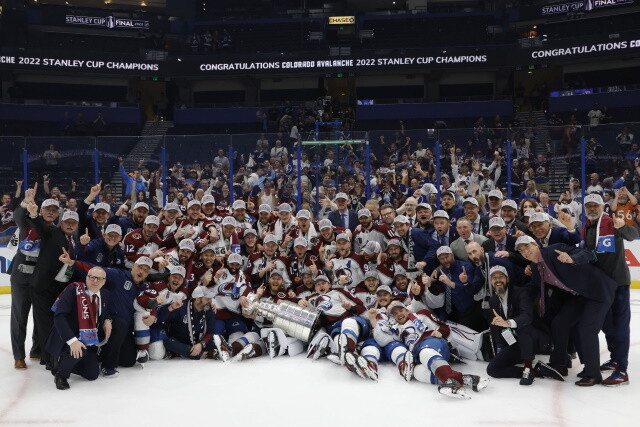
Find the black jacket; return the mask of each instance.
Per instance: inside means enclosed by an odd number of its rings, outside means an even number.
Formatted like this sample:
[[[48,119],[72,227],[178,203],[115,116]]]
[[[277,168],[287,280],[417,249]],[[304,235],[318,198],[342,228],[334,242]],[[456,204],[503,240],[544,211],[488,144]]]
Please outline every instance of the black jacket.
[[[336,210],[329,213],[328,218],[334,226],[343,227],[343,219],[339,211]],[[349,210],[348,212],[349,228],[351,232],[355,232],[355,229],[360,223],[356,212]]]
[[[532,323],[534,314],[533,309],[533,305],[528,290],[524,288],[515,287],[510,285],[508,288],[507,303],[507,313],[503,313],[502,309],[502,305],[497,294],[492,295],[489,301],[489,307],[506,320],[513,319],[516,323],[516,335],[518,329],[528,326]],[[490,330],[494,342],[498,347],[503,346],[508,346],[501,334],[505,328],[497,326],[491,325]]]
[[[514,236],[508,235],[506,237],[506,249],[509,253],[509,260],[520,267],[524,268],[530,263],[525,258],[520,255],[515,248],[515,242],[518,240]],[[496,252],[496,243],[493,238],[489,238],[489,239],[482,243],[482,247],[484,248],[485,252]]]
[[[621,286],[630,286],[630,273],[626,262],[624,246],[624,240],[633,241],[638,237],[638,229],[626,225],[618,229],[614,229],[614,235],[616,252],[595,253],[597,260],[594,264],[601,269]],[[597,220],[593,225],[586,228],[585,241],[586,248],[595,252],[596,242]]]

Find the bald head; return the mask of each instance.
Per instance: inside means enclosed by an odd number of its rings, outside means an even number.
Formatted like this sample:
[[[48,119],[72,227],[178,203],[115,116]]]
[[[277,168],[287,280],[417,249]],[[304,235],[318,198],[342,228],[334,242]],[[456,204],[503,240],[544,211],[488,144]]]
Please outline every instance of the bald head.
[[[104,269],[100,267],[93,267],[88,271],[86,281],[87,288],[93,293],[97,293],[104,285],[106,281],[106,273]]]
[[[417,200],[413,197],[409,197],[405,200],[404,207],[405,205],[406,215],[409,216],[414,216],[416,211],[417,205]]]
[[[466,245],[465,249],[470,260],[475,264],[481,264],[483,261],[485,255],[485,251],[479,243],[472,241]]]

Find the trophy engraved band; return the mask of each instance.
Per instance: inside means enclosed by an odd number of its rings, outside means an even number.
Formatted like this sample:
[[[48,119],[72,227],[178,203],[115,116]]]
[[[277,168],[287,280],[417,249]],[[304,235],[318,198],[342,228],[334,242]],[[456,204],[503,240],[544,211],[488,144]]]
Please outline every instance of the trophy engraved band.
[[[263,317],[272,322],[274,328],[282,329],[286,334],[305,342],[309,342],[320,327],[320,316],[318,312],[310,308],[300,306],[289,301],[283,301],[279,304],[272,303],[264,301],[253,301],[245,312]]]

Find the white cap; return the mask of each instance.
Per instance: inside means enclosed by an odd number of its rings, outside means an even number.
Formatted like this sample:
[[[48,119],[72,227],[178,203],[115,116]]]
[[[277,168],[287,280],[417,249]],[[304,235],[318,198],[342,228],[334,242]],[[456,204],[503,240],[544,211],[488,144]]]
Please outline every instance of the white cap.
[[[473,197],[469,197],[465,199],[464,200],[462,204],[463,204],[463,207],[465,203],[470,203],[476,206],[477,207],[479,207],[479,204],[477,200]]]
[[[498,227],[502,228],[506,227],[506,224],[504,220],[500,217],[492,217],[489,221],[489,229],[493,228],[494,227]]]
[[[438,210],[432,214],[432,219],[440,218],[444,218],[448,220],[450,220],[450,218],[447,212],[443,210]]]
[[[191,239],[185,239],[181,241],[179,245],[179,249],[185,249],[195,252],[195,244],[193,240]]]
[[[377,271],[375,270],[369,270],[365,273],[364,277],[365,279],[370,278],[374,278],[379,280],[379,276]]]
[[[172,210],[180,212],[180,209],[177,203],[171,202],[172,203],[167,203],[164,208],[165,211],[169,211]]]
[[[501,208],[509,207],[515,210],[519,209],[515,201],[508,199],[506,200],[504,200],[501,204]]]
[[[515,244],[516,250],[520,244],[525,244],[536,243],[534,239],[530,236],[526,235],[522,236],[519,236]]]
[[[157,226],[159,226],[160,222],[159,218],[157,216],[153,215],[150,215],[146,217],[144,221],[144,224],[153,224]]]
[[[68,210],[64,212],[62,216],[61,221],[72,220],[79,222],[79,217],[77,212]]]
[[[265,212],[270,213],[272,212],[272,209],[270,205],[266,204],[261,204],[259,207],[259,213]]]
[[[94,211],[100,210],[104,210],[109,213],[110,213],[111,209],[109,205],[109,204],[102,202],[98,203],[97,203],[94,208]]]
[[[191,208],[193,206],[197,206],[201,207],[201,202],[197,200],[192,200],[188,202],[187,209]]]
[[[277,244],[278,241],[276,236],[272,234],[269,234],[264,237],[263,242],[265,245],[272,242]]]
[[[509,277],[509,275],[506,269],[502,266],[496,265],[497,266],[493,266],[490,270],[490,275],[494,275],[493,274],[498,272],[501,273],[506,276]]]
[[[149,207],[147,203],[143,202],[137,202],[134,206],[133,210],[135,210],[139,208],[143,208],[149,211]]]
[[[396,238],[391,238],[387,244],[387,248],[388,247],[392,245],[398,246],[402,248],[402,246],[400,240]]]
[[[41,206],[43,208],[51,206],[54,206],[59,209],[59,203],[57,200],[53,199],[48,199],[44,200]]]
[[[394,310],[398,308],[405,308],[406,310],[406,306],[401,302],[396,300],[397,301],[392,301],[387,308],[387,312],[392,313],[393,313]]]
[[[168,268],[170,274],[178,274],[182,276],[182,277],[186,277],[186,269],[182,266],[181,265],[173,266],[169,265]]]
[[[336,241],[341,240],[346,240],[350,242],[351,240],[348,234],[345,233],[341,233],[337,235],[336,240]]]
[[[330,283],[330,282],[326,275],[321,274],[317,276],[316,276],[314,280],[314,283],[316,283],[320,281],[322,281]]]
[[[436,252],[436,255],[439,256],[443,254],[453,254],[452,250],[449,246],[443,245],[438,248]]]
[[[150,267],[148,268],[152,268],[153,264],[152,260],[148,257],[146,256],[142,256],[136,260],[134,264],[139,265],[144,265]]]
[[[240,254],[236,253],[231,253],[228,258],[227,261],[228,264],[235,263],[242,264],[242,257]]]
[[[208,244],[201,249],[201,253],[203,253],[210,250],[215,252],[216,250],[216,246],[213,244]]]
[[[122,228],[117,224],[111,224],[109,225],[108,225],[104,233],[104,234],[108,234],[112,232],[114,232],[121,236],[122,236]]]
[[[319,230],[321,230],[325,228],[333,228],[333,225],[329,219],[323,219],[318,222]]]
[[[533,224],[535,222],[549,222],[549,218],[547,214],[542,212],[532,212],[529,218],[529,224]]]
[[[398,276],[402,276],[407,277],[407,273],[405,269],[401,266],[400,265],[396,265],[394,275],[394,277]]]
[[[363,248],[362,250],[366,253],[370,255],[372,254],[381,252],[381,248],[380,244],[376,241],[369,241]]]
[[[213,299],[215,296],[215,292],[211,290],[204,286],[197,286],[193,291],[191,295],[192,299],[204,297],[205,298]]]
[[[433,209],[431,205],[427,203],[419,203],[416,208],[416,212],[421,209],[423,208],[432,211]]]
[[[437,190],[434,185],[430,183],[427,183],[423,185],[420,190],[421,194],[426,196],[432,194],[436,194],[437,192]]]
[[[410,223],[409,219],[405,216],[404,215],[400,215],[396,217],[393,222],[396,223],[401,223],[408,224]]]
[[[299,237],[294,240],[294,247],[298,246],[302,246],[306,247],[308,246],[308,242],[306,238],[302,237]]]
[[[221,223],[222,226],[229,225],[236,227],[236,221],[234,217],[230,216],[225,216],[227,217],[224,217]]]
[[[338,199],[347,199],[348,201],[348,197],[347,194],[343,192],[340,192],[334,197],[334,201]]]
[[[585,196],[584,201],[584,206],[588,203],[596,203],[600,205],[604,205],[605,204],[602,198],[599,194],[592,193]]]
[[[211,195],[206,195],[202,197],[201,202],[202,205],[209,204],[215,204],[215,197]]]
[[[281,212],[292,212],[292,209],[290,204],[286,203],[281,203],[278,207],[278,211]]]
[[[246,203],[242,200],[237,200],[233,202],[232,208],[233,210],[240,209],[246,209]]]
[[[499,199],[502,200],[503,200],[503,193],[499,190],[495,189],[497,190],[493,190],[488,193],[488,198],[494,197]]]
[[[369,209],[365,208],[358,210],[358,218],[363,217],[371,217],[372,215]]]
[[[376,294],[383,291],[387,292],[390,294],[392,294],[392,292],[391,288],[387,285],[380,285],[376,290]]]
[[[299,210],[296,216],[298,218],[310,219],[311,217],[309,210],[305,209]]]
[[[243,231],[245,237],[250,234],[257,236],[257,231],[255,229],[251,228],[245,228]]]

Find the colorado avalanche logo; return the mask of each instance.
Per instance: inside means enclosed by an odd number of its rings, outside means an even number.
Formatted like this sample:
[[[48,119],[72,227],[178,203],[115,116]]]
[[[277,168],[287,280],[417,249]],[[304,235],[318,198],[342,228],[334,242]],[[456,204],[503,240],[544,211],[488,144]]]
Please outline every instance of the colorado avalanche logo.
[[[238,300],[240,297],[239,289],[241,285],[236,287],[236,283],[233,281],[228,281],[230,282],[223,283],[220,285],[219,290],[220,293],[231,298],[233,300]]]
[[[333,305],[330,297],[323,295],[321,295],[316,298],[313,302],[313,304],[318,311],[325,312],[330,310],[331,309]]]
[[[312,238],[308,240],[310,241],[308,242],[312,243],[310,244],[315,246],[318,242],[319,241],[317,237],[312,237]]]
[[[346,287],[353,284],[352,275],[351,270],[347,268],[339,268],[335,273],[335,277],[339,279],[342,275],[347,276],[347,280],[345,284],[343,285]]]
[[[280,299],[284,299],[286,298],[286,294],[283,292],[279,292],[278,291],[277,296]]]
[[[140,239],[142,238],[141,234],[137,233],[136,233],[132,235],[132,238],[135,239]]]
[[[130,290],[132,286],[132,282],[127,280],[128,281],[125,281],[124,285],[124,289],[128,291],[129,290]]]

